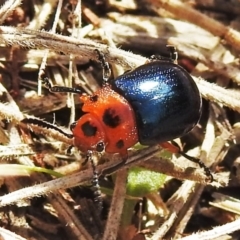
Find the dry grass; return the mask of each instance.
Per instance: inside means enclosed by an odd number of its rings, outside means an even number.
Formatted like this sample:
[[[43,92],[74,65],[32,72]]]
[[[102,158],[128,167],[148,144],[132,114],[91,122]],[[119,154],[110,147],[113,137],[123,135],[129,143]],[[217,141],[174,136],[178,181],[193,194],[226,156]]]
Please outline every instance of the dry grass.
[[[115,239],[135,240],[146,239],[214,239],[218,237],[222,239],[234,239],[240,232],[239,213],[240,199],[239,130],[240,94],[238,86],[240,82],[239,65],[240,38],[238,18],[240,11],[240,4],[236,1],[226,2],[221,0],[210,2],[198,0],[192,1],[162,0],[134,1],[76,1],[8,0],[0,6],[0,133],[1,184],[0,211],[0,233],[3,239],[102,239],[106,240]],[[212,169],[215,181],[207,184],[204,171],[183,158],[159,153],[161,149],[156,146],[130,152],[127,164],[114,174],[100,181],[103,193],[103,212],[101,213],[93,201],[94,196],[89,187],[93,176],[91,165],[83,165],[85,155],[74,148],[71,155],[66,155],[66,150],[73,143],[71,139],[57,131],[44,125],[26,124],[21,120],[29,118],[43,119],[61,128],[65,133],[70,133],[69,125],[81,115],[79,98],[70,94],[51,93],[42,85],[41,78],[45,73],[54,84],[71,87],[76,86],[88,94],[95,92],[101,85],[102,77],[102,70],[94,50],[102,52],[112,67],[112,75],[117,76],[128,70],[145,63],[152,54],[167,55],[166,45],[175,45],[179,54],[179,63],[193,75],[204,100],[202,118],[193,131],[181,140],[185,150],[189,150],[189,155],[198,156]],[[140,197],[126,196],[126,183],[128,176],[128,168],[137,165],[169,176],[159,191],[150,192]],[[98,162],[97,171],[104,175],[121,160],[118,156],[104,155],[95,157]],[[53,170],[58,173],[53,176],[39,171],[35,166]],[[132,211],[126,212],[126,201],[134,203]]]

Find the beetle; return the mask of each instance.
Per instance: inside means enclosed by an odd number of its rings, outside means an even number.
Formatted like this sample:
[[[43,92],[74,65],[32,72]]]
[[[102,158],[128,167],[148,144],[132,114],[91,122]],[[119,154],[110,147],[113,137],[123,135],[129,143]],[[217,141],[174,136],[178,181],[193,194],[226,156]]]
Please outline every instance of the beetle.
[[[110,67],[103,54],[96,50],[100,62],[103,68],[103,86],[90,96],[78,89],[59,86],[52,86],[48,79],[44,77],[43,81],[49,90],[53,92],[70,92],[80,94],[80,100],[83,104],[82,109],[84,113],[78,120],[71,125],[74,146],[83,152],[96,151],[96,152],[119,153],[126,162],[128,154],[128,149],[139,142],[143,145],[149,146],[159,144],[165,147],[169,148],[170,145],[165,142],[181,137],[193,129],[200,119],[202,104],[200,93],[194,80],[186,70],[177,64],[171,59],[161,59],[153,60],[121,75],[109,83]],[[212,182],[213,178],[210,170],[198,159],[191,157],[180,151],[179,147],[170,147],[174,152],[178,152],[204,169],[206,174]]]
[[[80,96],[80,100],[83,104],[82,111],[86,113],[76,122],[71,127],[74,138],[74,145],[79,149],[84,152],[91,150],[100,152],[104,150],[109,153],[119,153],[124,158],[127,154],[127,150],[139,141],[143,145],[153,145],[175,139],[184,135],[193,129],[193,127],[197,124],[201,114],[201,99],[199,91],[195,83],[188,73],[181,67],[173,62],[161,61],[154,61],[143,65],[118,77],[111,84],[105,84],[91,96],[83,94]]]

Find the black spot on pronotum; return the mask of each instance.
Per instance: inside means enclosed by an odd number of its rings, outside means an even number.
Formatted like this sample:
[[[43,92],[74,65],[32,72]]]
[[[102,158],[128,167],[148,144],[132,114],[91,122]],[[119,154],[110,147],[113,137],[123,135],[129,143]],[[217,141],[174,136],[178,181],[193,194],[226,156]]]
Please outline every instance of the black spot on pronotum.
[[[124,141],[122,139],[120,140],[116,143],[116,147],[119,149],[123,148],[124,146]]]
[[[110,108],[106,110],[105,111],[103,115],[103,118],[102,119],[105,124],[106,125],[112,128],[113,128],[117,127],[120,123],[120,119],[119,115],[117,115],[115,114],[115,110]]]
[[[97,127],[90,125],[92,124],[88,121],[86,122],[83,124],[82,124],[81,128],[85,136],[89,137],[94,136],[95,136],[97,131]]]

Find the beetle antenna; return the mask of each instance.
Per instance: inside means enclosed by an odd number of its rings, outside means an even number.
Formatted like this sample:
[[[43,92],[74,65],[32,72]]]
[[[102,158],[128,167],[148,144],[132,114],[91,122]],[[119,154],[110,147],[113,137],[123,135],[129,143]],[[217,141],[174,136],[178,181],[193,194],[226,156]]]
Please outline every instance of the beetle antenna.
[[[92,151],[90,150],[88,150],[86,158],[86,162],[90,161],[91,165],[92,165],[93,175],[92,183],[94,194],[94,201],[97,205],[97,208],[100,210],[98,211],[102,211],[103,205],[101,194],[101,192],[99,184],[99,175],[92,157]]]
[[[83,94],[83,93],[80,89],[67,87],[63,86],[53,85],[52,84],[47,76],[41,79],[41,80],[51,93],[52,92],[59,92],[70,93]]]
[[[95,49],[95,51],[97,54],[98,59],[100,62],[103,69],[103,85],[106,85],[107,84],[109,79],[111,75],[111,70],[108,62],[107,62],[105,57],[104,54],[97,49]]]
[[[48,129],[52,129],[56,131],[57,131],[62,134],[68,138],[73,138],[73,135],[71,134],[69,134],[65,132],[60,128],[55,125],[50,123],[43,120],[42,120],[35,118],[26,118],[21,121],[21,122],[25,124],[32,124],[40,126]]]

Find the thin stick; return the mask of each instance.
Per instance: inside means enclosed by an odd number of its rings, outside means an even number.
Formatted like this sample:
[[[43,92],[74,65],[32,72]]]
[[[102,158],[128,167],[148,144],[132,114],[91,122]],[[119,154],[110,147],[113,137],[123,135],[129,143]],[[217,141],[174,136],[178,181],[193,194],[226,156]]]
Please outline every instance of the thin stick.
[[[117,173],[117,177],[116,179],[115,186],[113,194],[111,207],[109,213],[107,222],[103,238],[103,240],[116,239],[117,239],[118,230],[122,213],[126,191],[126,184],[128,173],[127,169],[123,169]]]

